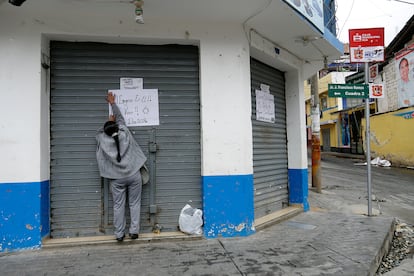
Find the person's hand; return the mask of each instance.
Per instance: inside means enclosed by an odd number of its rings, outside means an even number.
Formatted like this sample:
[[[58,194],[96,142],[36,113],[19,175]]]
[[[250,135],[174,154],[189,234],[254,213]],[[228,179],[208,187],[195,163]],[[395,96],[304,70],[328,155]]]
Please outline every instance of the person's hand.
[[[115,95],[111,92],[110,91],[107,95],[106,99],[108,103],[112,105],[113,104],[115,103]]]
[[[109,115],[109,121],[116,121],[116,117],[113,115]]]

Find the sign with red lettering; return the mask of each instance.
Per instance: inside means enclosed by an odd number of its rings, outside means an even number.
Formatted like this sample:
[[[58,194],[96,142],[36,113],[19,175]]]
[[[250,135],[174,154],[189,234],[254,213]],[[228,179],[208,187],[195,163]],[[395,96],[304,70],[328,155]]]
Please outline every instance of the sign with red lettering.
[[[350,59],[351,62],[363,62],[384,61],[384,28],[370,28],[366,29],[350,29],[349,32]]]

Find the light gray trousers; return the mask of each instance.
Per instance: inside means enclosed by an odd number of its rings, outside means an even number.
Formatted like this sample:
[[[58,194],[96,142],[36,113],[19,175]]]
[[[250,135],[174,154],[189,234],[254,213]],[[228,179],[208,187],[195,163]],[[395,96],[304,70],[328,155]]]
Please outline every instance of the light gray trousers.
[[[125,234],[126,221],[125,214],[125,209],[126,195],[128,190],[128,200],[130,211],[130,217],[131,219],[129,231],[130,234],[139,234],[140,222],[141,196],[142,188],[142,181],[139,169],[138,172],[132,176],[120,179],[116,179],[110,180],[112,194],[113,196],[114,220],[114,226],[115,230],[114,233],[117,239],[121,237]]]

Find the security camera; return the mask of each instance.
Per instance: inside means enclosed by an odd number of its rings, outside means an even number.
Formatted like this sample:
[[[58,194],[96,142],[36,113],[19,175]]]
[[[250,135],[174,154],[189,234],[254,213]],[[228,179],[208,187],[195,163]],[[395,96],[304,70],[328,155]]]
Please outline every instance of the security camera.
[[[9,0],[9,3],[16,6],[20,6],[26,1],[24,0]]]

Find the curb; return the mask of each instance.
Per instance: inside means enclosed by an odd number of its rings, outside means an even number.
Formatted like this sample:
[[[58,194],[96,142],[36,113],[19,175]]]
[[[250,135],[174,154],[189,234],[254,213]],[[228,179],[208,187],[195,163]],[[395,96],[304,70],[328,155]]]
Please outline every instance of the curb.
[[[386,256],[389,251],[393,238],[396,228],[397,222],[396,218],[394,218],[389,229],[387,234],[384,239],[384,240],[377,254],[374,259],[371,263],[369,270],[368,275],[372,276],[375,275],[381,264],[383,257]]]
[[[265,216],[256,220],[254,224],[255,226],[256,231],[259,231],[266,228],[278,223],[280,223],[304,212],[302,206],[300,205],[293,205],[278,211]]]
[[[78,237],[76,238],[58,238],[54,239],[50,238],[45,238],[42,243],[42,249],[54,249],[68,247],[73,247],[97,245],[102,245],[104,244],[109,245],[120,244],[115,240],[113,235],[106,235],[104,236]],[[121,243],[129,245],[137,244],[157,242],[186,241],[199,240],[204,239],[204,235],[188,235],[178,231],[176,232],[164,232],[159,234],[151,233],[144,233],[140,234],[138,239],[132,240],[128,237]],[[303,212],[303,209],[301,205],[294,205],[270,214],[256,220],[255,219],[254,225],[257,231],[291,218]]]
[[[89,246],[94,245],[119,245],[121,242],[116,241],[113,235],[107,235],[103,236],[99,236],[76,238],[64,238],[54,239],[48,238],[43,241],[42,249],[53,249],[69,247]],[[198,240],[203,239],[203,235],[188,235],[181,232],[165,232],[160,234],[146,233],[140,234],[138,239],[134,240],[130,239],[127,235],[122,244],[130,245],[154,242],[168,242],[173,241],[194,240]]]

